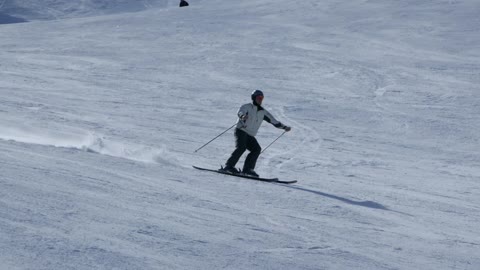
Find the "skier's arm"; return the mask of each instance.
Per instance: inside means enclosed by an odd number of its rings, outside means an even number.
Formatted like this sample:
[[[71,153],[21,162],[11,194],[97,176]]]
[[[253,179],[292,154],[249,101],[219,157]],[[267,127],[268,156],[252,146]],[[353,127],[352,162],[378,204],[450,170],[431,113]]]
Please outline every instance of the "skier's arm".
[[[265,110],[265,113],[264,120],[276,127],[276,128],[283,129],[288,132],[289,131],[291,130],[291,127],[285,125],[279,121],[274,118],[269,112]]]
[[[244,104],[246,105],[241,106],[238,112],[237,111],[237,115],[242,122],[245,123],[248,118],[248,104]]]

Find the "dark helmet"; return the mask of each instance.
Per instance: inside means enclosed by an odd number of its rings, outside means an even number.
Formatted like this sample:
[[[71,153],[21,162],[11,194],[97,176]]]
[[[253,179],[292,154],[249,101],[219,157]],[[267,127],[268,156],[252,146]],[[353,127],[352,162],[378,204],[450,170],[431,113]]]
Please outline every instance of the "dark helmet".
[[[251,98],[254,102],[256,98],[258,96],[264,96],[263,92],[260,90],[254,90],[251,95]]]

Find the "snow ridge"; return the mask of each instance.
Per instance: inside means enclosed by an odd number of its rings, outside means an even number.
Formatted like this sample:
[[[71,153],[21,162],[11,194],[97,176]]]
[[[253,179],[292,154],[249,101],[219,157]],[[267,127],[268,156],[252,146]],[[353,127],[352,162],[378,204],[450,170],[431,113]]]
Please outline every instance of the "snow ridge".
[[[118,141],[113,140],[95,132],[70,130],[71,131],[46,130],[27,128],[10,127],[6,125],[0,132],[0,140],[11,141],[22,143],[76,149],[96,153],[143,162],[164,162],[162,156],[166,155],[166,149],[159,149],[137,144]]]

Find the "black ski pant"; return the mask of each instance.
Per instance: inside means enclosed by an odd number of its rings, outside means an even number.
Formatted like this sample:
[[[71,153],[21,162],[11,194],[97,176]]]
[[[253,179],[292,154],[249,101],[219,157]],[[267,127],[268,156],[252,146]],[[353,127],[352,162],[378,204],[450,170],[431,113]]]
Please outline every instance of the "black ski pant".
[[[251,152],[248,154],[243,167],[243,171],[253,170],[255,168],[257,160],[261,152],[261,148],[257,141],[255,137],[249,135],[245,132],[239,129],[235,129],[235,137],[236,147],[235,149],[226,163],[226,166],[235,167],[236,164],[245,151],[248,150]]]

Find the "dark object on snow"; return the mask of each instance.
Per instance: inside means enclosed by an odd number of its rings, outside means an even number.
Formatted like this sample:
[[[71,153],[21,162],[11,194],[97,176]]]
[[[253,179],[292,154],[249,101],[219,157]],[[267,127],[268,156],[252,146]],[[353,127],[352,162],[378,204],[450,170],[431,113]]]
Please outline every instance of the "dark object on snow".
[[[181,0],[179,6],[180,7],[190,6],[189,5],[189,3],[187,1],[183,0]]]

